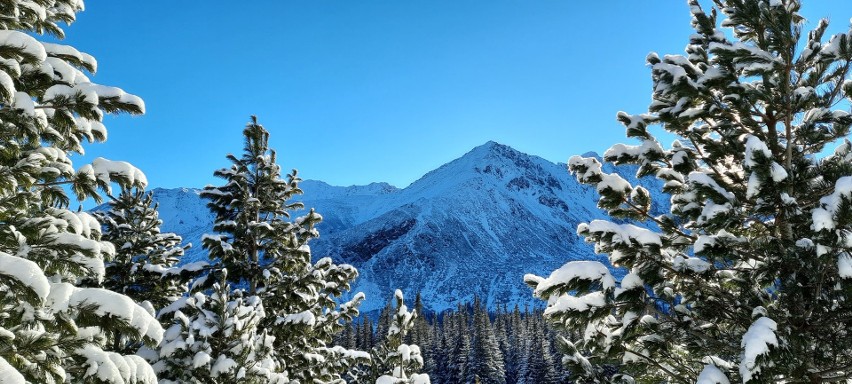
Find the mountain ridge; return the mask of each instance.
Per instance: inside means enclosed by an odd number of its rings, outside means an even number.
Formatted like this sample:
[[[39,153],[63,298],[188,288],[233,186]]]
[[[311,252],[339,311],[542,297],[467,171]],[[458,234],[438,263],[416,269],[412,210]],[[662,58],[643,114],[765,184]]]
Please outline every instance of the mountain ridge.
[[[579,184],[562,163],[554,163],[537,156],[529,155],[502,144],[490,141],[427,173],[403,189],[379,182],[360,186],[334,186],[318,180],[305,180],[299,184],[305,194],[293,198],[323,215],[324,219],[319,225],[320,237],[310,244],[315,258],[330,256],[336,261],[353,264],[361,272],[352,292],[364,291],[368,298],[361,308],[369,312],[381,308],[396,288],[411,296],[421,291],[427,309],[437,311],[454,308],[458,303],[472,300],[474,295],[480,296],[489,307],[538,304],[521,279],[524,273],[546,274],[570,260],[589,259],[606,261],[576,235],[577,223],[607,218],[596,206],[597,194],[592,187]],[[210,231],[213,218],[198,195],[199,189],[186,188],[168,189],[153,189],[164,222],[162,230],[177,233],[194,244],[185,257],[185,263],[207,257],[198,242],[202,234]],[[604,165],[605,172],[615,171],[634,184],[636,167]],[[639,183],[652,190],[659,190],[655,179],[644,179]],[[657,211],[667,210],[668,199],[658,199],[654,205]],[[293,218],[305,213],[295,211]]]

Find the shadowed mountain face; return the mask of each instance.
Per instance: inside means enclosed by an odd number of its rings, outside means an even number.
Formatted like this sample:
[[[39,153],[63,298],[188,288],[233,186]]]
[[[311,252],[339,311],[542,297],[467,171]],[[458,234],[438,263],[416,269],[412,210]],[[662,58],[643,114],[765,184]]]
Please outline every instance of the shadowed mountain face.
[[[572,259],[602,259],[574,233],[578,223],[606,217],[596,206],[597,194],[592,188],[580,185],[567,171],[564,164],[556,164],[493,142],[489,142],[431,172],[402,190],[384,183],[375,183],[365,186],[335,187],[319,181],[306,180],[300,185],[306,194],[299,197],[307,207],[313,207],[325,218],[318,228],[322,236],[311,244],[314,257],[331,256],[335,261],[354,264],[361,273],[353,291],[364,291],[368,298],[362,307],[365,312],[381,308],[397,287],[411,297],[420,290],[427,308],[436,311],[452,308],[479,295],[490,306],[534,303],[530,292],[521,279],[526,272],[545,275]],[[155,189],[155,197],[159,202],[164,231],[175,232],[199,246],[201,235],[210,231],[213,221],[196,189]],[[186,261],[206,258],[206,253],[197,245],[186,254]],[[619,167],[617,172],[634,184],[635,167]],[[658,212],[669,209],[667,197],[654,205]],[[659,190],[654,179],[641,180],[650,191]]]

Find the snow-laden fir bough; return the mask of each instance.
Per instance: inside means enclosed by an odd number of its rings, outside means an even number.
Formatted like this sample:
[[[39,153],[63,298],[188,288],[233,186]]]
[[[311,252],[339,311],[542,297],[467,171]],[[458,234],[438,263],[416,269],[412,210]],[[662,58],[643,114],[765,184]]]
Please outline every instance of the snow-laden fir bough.
[[[94,58],[69,46],[39,41],[35,36],[46,34],[65,37],[59,23],[71,24],[84,4],[78,0],[41,0],[37,1],[6,1],[0,8],[0,177],[0,342],[0,376],[5,383],[103,382],[108,383],[155,383],[156,379],[150,366],[138,356],[118,354],[110,349],[116,340],[154,345],[161,340],[163,330],[152,314],[124,295],[97,287],[104,278],[104,259],[109,259],[115,252],[113,244],[101,240],[101,224],[88,213],[70,211],[66,186],[81,200],[90,197],[100,202],[99,189],[109,193],[114,182],[125,188],[146,186],[145,175],[128,163],[99,159],[75,170],[68,154],[83,153],[82,141],[105,141],[107,132],[102,122],[105,113],[145,113],[142,99],[116,88],[93,84],[84,72],[94,73],[98,65]]]
[[[130,189],[124,188],[117,197],[110,196],[110,201],[106,210],[97,210],[92,213],[102,224],[102,239],[110,242],[115,245],[115,254],[106,262],[105,271],[104,288],[125,294],[137,302],[149,307],[155,312],[169,305],[186,293],[187,289],[186,284],[195,272],[205,267],[207,262],[188,263],[182,266],[176,266],[188,246],[182,245],[182,238],[174,233],[164,233],[159,229],[162,225],[152,193],[139,189]]]
[[[248,294],[227,284],[227,270],[222,270],[217,274],[220,279],[208,292],[197,292],[187,297],[182,297],[160,312],[161,319],[169,323],[162,342],[156,350],[151,351],[151,356],[161,384],[220,384],[233,383],[264,384],[285,384],[291,382],[277,359],[273,347],[274,337],[258,327],[266,314],[260,297]]]
[[[820,20],[806,33],[798,0],[715,0],[711,12],[689,0],[695,34],[690,36],[685,55],[647,56],[653,79],[653,99],[647,114],[618,113],[618,119],[639,145],[617,144],[605,153],[604,161],[639,165],[638,176],[655,176],[666,183],[659,193],[671,194],[671,211],[652,217],[650,191],[603,171],[597,158],[571,157],[568,168],[581,182],[594,186],[600,194],[599,207],[616,217],[635,222],[594,221],[579,225],[578,233],[627,273],[619,283],[605,266],[594,262],[570,262],[546,278],[527,274],[525,280],[548,305],[544,315],[563,330],[564,361],[579,381],[710,383],[747,382],[834,382],[852,379],[852,334],[848,331],[852,311],[852,167],[852,143],[846,140],[852,119],[847,109],[852,87],[849,72],[852,59],[852,31],[825,38],[828,20]],[[649,131],[655,124],[679,138],[665,149]],[[602,368],[607,364],[619,366],[614,376]],[[717,11],[725,17],[719,25]]]

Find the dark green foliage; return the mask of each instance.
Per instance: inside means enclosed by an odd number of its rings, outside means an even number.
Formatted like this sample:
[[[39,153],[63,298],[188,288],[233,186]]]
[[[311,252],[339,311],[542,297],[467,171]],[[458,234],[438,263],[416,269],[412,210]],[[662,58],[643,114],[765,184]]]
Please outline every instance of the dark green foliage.
[[[608,162],[640,165],[638,176],[653,175],[666,183],[660,192],[632,186],[619,176],[602,172],[597,159],[572,156],[568,165],[579,181],[596,187],[601,195],[598,206],[613,216],[629,219],[638,226],[598,220],[578,226],[578,232],[614,265],[629,270],[620,282],[583,262],[570,262],[546,278],[530,275],[524,279],[548,305],[544,315],[563,332],[560,347],[574,379],[591,382],[836,382],[852,378],[852,334],[845,331],[852,312],[850,301],[852,270],[849,236],[852,231],[852,157],[848,140],[852,116],[848,111],[852,54],[852,31],[826,38],[827,19],[814,23],[814,29],[805,35],[799,0],[713,0],[715,7],[706,12],[697,0],[689,0],[694,34],[690,36],[685,55],[647,55],[653,83],[652,103],[644,114],[618,113],[617,118],[639,145],[614,144],[602,157]],[[652,215],[650,193],[670,193],[671,211],[662,215]],[[655,124],[678,139],[666,150],[650,131]],[[619,374],[606,368],[619,363]]]
[[[256,296],[249,296],[228,286],[223,272],[221,281],[213,285],[209,294],[196,293],[181,299],[162,312],[161,317],[169,329],[153,360],[161,382],[175,383],[220,384],[234,383],[267,384],[284,384],[289,382],[287,375],[280,367],[273,349],[273,338],[258,327],[265,314],[261,300]]]
[[[540,311],[521,310],[517,307],[511,312],[503,310],[492,313],[487,312],[483,305],[472,304],[459,307],[458,311],[447,311],[439,318],[437,314],[431,317],[417,316],[408,335],[412,334],[419,325],[428,329],[431,348],[420,348],[423,361],[434,361],[431,366],[424,366],[421,372],[428,374],[432,383],[439,384],[472,383],[476,382],[487,383],[495,382],[511,384],[522,382],[532,383],[521,376],[542,376],[541,384],[567,383],[565,377],[567,373],[561,364],[561,357],[556,349],[557,336],[553,329],[543,318]],[[365,367],[361,367],[361,376],[348,382],[363,383],[374,383],[376,375],[364,375]],[[529,360],[534,360],[533,366],[542,367],[542,372],[532,372],[527,368],[522,375],[524,367],[530,367]],[[367,346],[358,341],[354,348],[359,350],[368,350]],[[359,328],[363,330],[368,328],[370,322],[365,318]],[[608,377],[613,375],[613,367],[607,367]],[[390,304],[385,308],[388,313],[394,313]],[[536,340],[533,330],[541,329]],[[486,334],[491,334],[494,342],[489,342]]]
[[[92,85],[83,71],[95,72],[95,60],[69,46],[44,43],[38,40],[43,33],[63,37],[62,23],[71,23],[82,8],[82,2],[62,0],[4,1],[0,5],[0,29],[2,33],[0,75],[0,228],[0,369],[3,381],[40,383],[79,382],[90,383],[119,380],[136,383],[155,380],[152,369],[138,356],[125,356],[122,342],[117,349],[115,340],[124,340],[132,344],[157,344],[163,332],[152,316],[123,295],[91,287],[104,279],[104,259],[112,257],[114,246],[101,238],[100,224],[89,214],[68,210],[71,200],[100,199],[115,183],[127,188],[146,186],[144,176],[131,165],[98,158],[91,164],[75,167],[70,157],[75,153],[84,153],[83,142],[101,142],[107,137],[102,121],[105,113],[144,113],[144,103],[139,98],[112,87]],[[110,368],[123,363],[130,369],[121,372]]]
[[[203,247],[208,250],[210,258],[218,264],[208,281],[213,281],[219,270],[227,270],[229,283],[247,287],[247,293],[259,297],[263,302],[265,316],[260,320],[259,329],[274,336],[274,349],[281,364],[291,379],[303,382],[333,382],[340,379],[353,365],[363,361],[367,354],[332,345],[333,338],[358,314],[358,306],[364,297],[358,293],[349,301],[341,304],[337,301],[349,291],[351,282],[357,277],[357,269],[347,264],[336,265],[327,257],[313,262],[308,242],[319,235],[314,226],[323,218],[311,209],[306,215],[290,220],[290,213],[303,208],[302,204],[291,202],[290,198],[303,192],[298,188],[299,179],[295,170],[282,179],[275,151],[268,147],[269,134],[253,116],[243,132],[245,142],[243,156],[227,155],[232,166],[215,171],[215,175],[225,180],[224,186],[207,186],[201,195],[210,200],[208,206],[217,217],[213,229],[218,233],[204,236]]]
[[[106,277],[103,283],[105,288],[127,295],[139,303],[149,302],[157,311],[176,300],[186,292],[186,283],[189,279],[191,271],[174,268],[188,246],[181,246],[182,238],[174,233],[161,233],[160,228],[162,221],[158,216],[157,207],[153,200],[153,194],[139,189],[133,191],[125,188],[118,197],[110,201],[108,210],[95,212],[95,216],[103,225],[102,239],[115,244],[116,248],[115,255],[106,262]]]
[[[230,282],[236,284],[248,284],[250,292],[254,293],[265,284],[263,258],[271,260],[287,257],[291,263],[303,263],[310,260],[309,252],[298,247],[316,235],[311,226],[318,220],[314,218],[304,223],[304,230],[294,234],[294,224],[286,220],[290,211],[303,208],[303,204],[288,202],[293,195],[303,193],[298,187],[298,178],[295,170],[287,176],[288,180],[281,179],[280,166],[276,162],[276,153],[268,147],[269,134],[252,115],[252,120],[243,131],[245,141],[243,155],[239,158],[229,153],[226,158],[232,163],[231,167],[217,170],[214,175],[225,180],[225,184],[219,187],[207,186],[200,195],[210,200],[208,206],[216,216],[213,230],[219,234],[206,236],[203,240],[203,247],[208,250],[211,259],[218,260],[222,267],[228,270]],[[284,234],[301,238],[290,238]]]
[[[506,384],[503,355],[494,332],[501,331],[492,326],[487,311],[478,298],[473,305],[474,312],[472,325],[473,329],[470,350],[467,361],[466,370],[467,381],[478,381],[484,384]]]

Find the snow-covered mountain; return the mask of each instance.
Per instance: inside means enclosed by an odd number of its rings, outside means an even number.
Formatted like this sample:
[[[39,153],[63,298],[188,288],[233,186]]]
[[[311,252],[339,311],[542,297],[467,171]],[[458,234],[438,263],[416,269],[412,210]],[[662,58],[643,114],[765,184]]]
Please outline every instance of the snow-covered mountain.
[[[307,207],[313,207],[325,218],[318,228],[322,236],[311,244],[314,257],[330,256],[337,261],[354,264],[361,272],[354,291],[366,292],[368,299],[361,308],[368,311],[382,307],[397,287],[410,297],[420,290],[428,308],[438,311],[455,307],[457,303],[471,301],[477,294],[490,306],[534,303],[530,292],[521,279],[526,272],[544,275],[571,259],[601,259],[574,232],[578,223],[605,217],[596,207],[597,195],[592,188],[581,185],[568,173],[564,164],[556,164],[491,141],[430,172],[406,188],[400,189],[385,183],[345,187],[332,186],[320,181],[306,180],[300,184],[305,194],[299,197]],[[185,257],[188,262],[207,257],[200,247],[200,236],[210,230],[212,219],[196,189],[154,189],[164,223],[163,230],[175,232],[196,245]],[[618,173],[635,184],[634,167],[619,167]],[[667,198],[655,203],[658,210],[669,208]],[[657,181],[648,179],[641,182],[646,185]]]

